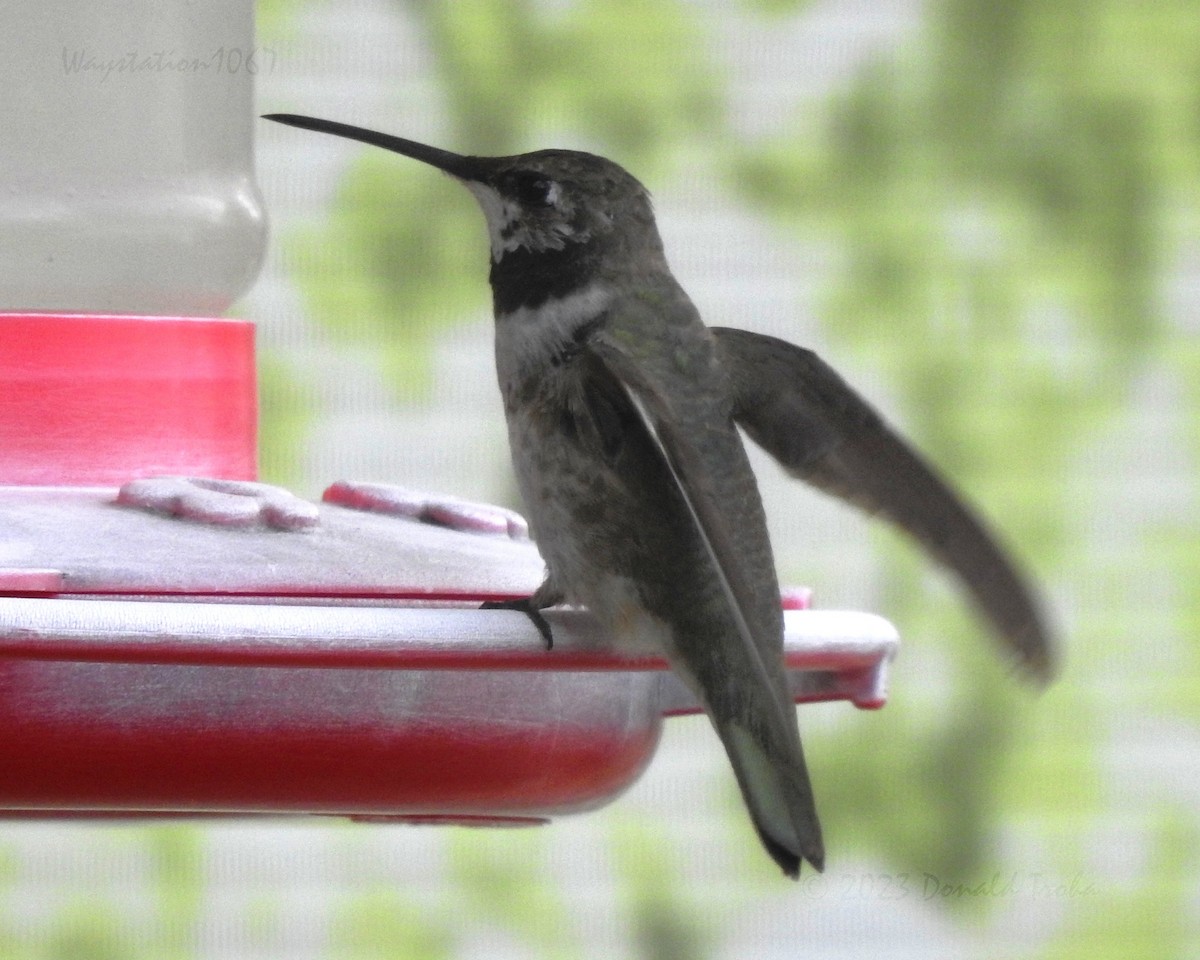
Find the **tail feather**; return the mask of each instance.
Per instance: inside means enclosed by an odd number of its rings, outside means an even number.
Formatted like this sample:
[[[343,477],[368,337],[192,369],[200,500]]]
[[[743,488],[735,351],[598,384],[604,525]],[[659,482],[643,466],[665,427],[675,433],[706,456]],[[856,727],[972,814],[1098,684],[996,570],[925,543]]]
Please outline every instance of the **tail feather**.
[[[814,799],[793,714],[769,709],[776,704],[764,696],[753,716],[710,708],[709,716],[726,750],[750,815],[764,847],[787,876],[798,878],[801,862],[806,860],[819,872],[824,867],[824,848]]]

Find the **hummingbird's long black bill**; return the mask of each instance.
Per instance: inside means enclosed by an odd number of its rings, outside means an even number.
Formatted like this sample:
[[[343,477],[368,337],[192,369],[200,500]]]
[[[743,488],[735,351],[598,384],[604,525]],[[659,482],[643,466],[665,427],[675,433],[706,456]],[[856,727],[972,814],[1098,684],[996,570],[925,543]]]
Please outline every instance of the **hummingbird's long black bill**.
[[[280,113],[263,115],[264,119],[299,128],[333,135],[380,147],[428,164],[462,180],[478,180],[482,171],[479,158],[465,156],[399,137],[339,122],[297,115]]]

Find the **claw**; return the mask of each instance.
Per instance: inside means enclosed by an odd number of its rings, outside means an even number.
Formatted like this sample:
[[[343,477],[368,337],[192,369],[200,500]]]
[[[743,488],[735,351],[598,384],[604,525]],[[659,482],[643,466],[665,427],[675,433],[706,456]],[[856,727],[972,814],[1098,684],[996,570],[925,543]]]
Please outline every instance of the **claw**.
[[[545,641],[547,650],[553,649],[553,635],[550,625],[539,608],[534,606],[531,597],[510,600],[494,601],[485,601],[479,609],[501,609],[514,610],[525,614],[531,621]]]

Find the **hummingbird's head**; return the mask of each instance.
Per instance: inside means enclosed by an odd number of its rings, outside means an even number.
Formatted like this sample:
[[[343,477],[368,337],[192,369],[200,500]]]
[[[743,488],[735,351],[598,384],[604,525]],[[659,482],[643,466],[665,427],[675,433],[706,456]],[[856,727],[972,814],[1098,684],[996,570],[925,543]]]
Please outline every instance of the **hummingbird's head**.
[[[425,162],[460,180],[477,199],[487,220],[494,266],[507,262],[507,272],[527,273],[528,262],[549,254],[554,260],[569,260],[578,275],[598,268],[605,262],[661,261],[662,252],[648,192],[637,179],[615,163],[593,154],[564,150],[546,150],[505,157],[478,157],[461,155],[397,137],[342,123],[288,114],[270,114],[265,119],[365,142]]]
[[[508,254],[520,251],[539,253],[564,250],[572,246],[604,247],[619,239],[627,242],[648,231],[657,239],[649,196],[642,184],[617,164],[593,154],[564,150],[545,150],[502,158],[468,158],[476,168],[475,176],[460,178],[480,203],[488,224],[493,262],[499,262]]]

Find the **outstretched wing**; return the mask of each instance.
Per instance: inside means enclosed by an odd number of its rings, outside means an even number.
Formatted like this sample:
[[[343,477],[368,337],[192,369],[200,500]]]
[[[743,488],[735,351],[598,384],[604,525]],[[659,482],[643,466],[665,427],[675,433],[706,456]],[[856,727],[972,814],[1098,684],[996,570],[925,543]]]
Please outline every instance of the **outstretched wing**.
[[[910,534],[964,583],[980,610],[1033,674],[1043,682],[1052,676],[1055,658],[1052,641],[1030,586],[985,524],[908,444],[890,429],[877,412],[813,352],[772,337],[728,328],[713,328],[733,393],[735,419],[750,437],[794,475],[871,513],[883,516]]]

